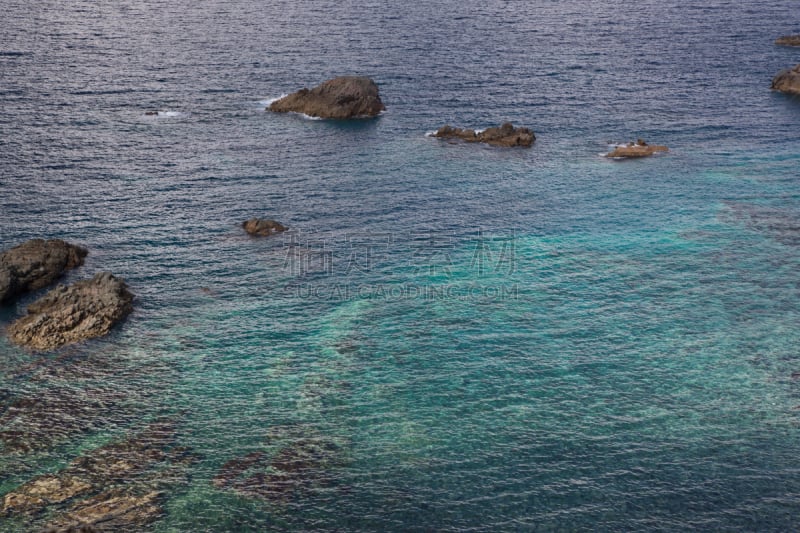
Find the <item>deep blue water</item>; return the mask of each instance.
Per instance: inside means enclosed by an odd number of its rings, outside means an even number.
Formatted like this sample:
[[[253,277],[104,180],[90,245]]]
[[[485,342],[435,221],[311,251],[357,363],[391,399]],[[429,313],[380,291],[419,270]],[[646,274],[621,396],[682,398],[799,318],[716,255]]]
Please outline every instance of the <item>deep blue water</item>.
[[[0,495],[165,416],[176,421],[177,441],[199,457],[169,488],[155,531],[325,530],[334,531],[664,530],[793,531],[800,520],[800,156],[800,100],[769,92],[770,77],[800,60],[800,49],[773,46],[775,37],[800,31],[800,10],[793,0],[769,2],[643,0],[626,6],[597,1],[384,2],[25,2],[0,0],[0,249],[36,237],[64,238],[90,248],[86,265],[66,276],[70,282],[107,269],[126,279],[137,297],[134,314],[109,337],[46,354],[27,353],[0,338],[0,393],[6,430],[59,424],[54,412],[6,416],[13,401],[66,391],[69,399],[102,398],[103,408],[89,408],[29,450],[0,449]],[[368,74],[378,83],[388,111],[377,119],[344,123],[263,112],[268,100],[340,74]],[[285,498],[261,498],[212,484],[224,463],[252,452],[279,453],[311,440],[331,450],[303,487]],[[448,144],[424,135],[444,124],[484,128],[508,120],[534,129],[538,139],[529,151]],[[640,138],[671,147],[669,155],[618,163],[600,157],[610,144]],[[273,217],[292,227],[292,233],[258,241],[244,236],[238,223],[253,216]],[[64,509],[54,507],[42,515],[0,521],[2,531],[35,530]],[[0,310],[3,325],[22,313],[35,294]]]

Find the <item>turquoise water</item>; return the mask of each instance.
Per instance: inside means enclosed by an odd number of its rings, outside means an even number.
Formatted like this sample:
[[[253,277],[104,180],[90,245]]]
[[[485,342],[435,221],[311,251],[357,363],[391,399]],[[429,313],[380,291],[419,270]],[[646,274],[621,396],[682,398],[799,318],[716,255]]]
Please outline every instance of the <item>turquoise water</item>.
[[[0,494],[136,433],[161,416],[175,422],[174,445],[186,447],[195,459],[177,474],[151,465],[164,489],[163,514],[147,527],[157,531],[205,531],[792,530],[800,517],[799,434],[800,190],[797,183],[799,102],[767,90],[774,72],[797,62],[797,50],[772,46],[775,37],[797,30],[799,12],[789,0],[755,8],[728,2],[642,2],[625,18],[600,1],[391,6],[386,3],[303,5],[216,3],[189,8],[160,2],[28,6],[0,0],[9,16],[0,55],[0,248],[39,236],[67,238],[91,249],[85,266],[67,275],[68,283],[104,269],[126,278],[137,298],[129,320],[107,337],[50,353],[30,354],[0,338]],[[263,113],[266,100],[350,71],[374,76],[388,110],[376,120],[342,123]],[[533,128],[538,139],[530,151],[446,144],[424,135],[442,124],[485,127],[506,120]],[[610,143],[639,137],[671,147],[669,155],[618,163],[600,157]],[[238,224],[251,216],[273,217],[292,227],[290,234],[259,240],[244,236]],[[4,517],[1,531],[35,531],[69,508],[68,502],[31,517]],[[286,457],[303,460],[285,492],[275,476]],[[4,326],[21,313],[36,293],[0,310]],[[133,475],[104,485],[138,489],[143,481]],[[154,119],[143,114],[152,108],[174,113]],[[254,459],[239,471],[229,465],[245,456]]]

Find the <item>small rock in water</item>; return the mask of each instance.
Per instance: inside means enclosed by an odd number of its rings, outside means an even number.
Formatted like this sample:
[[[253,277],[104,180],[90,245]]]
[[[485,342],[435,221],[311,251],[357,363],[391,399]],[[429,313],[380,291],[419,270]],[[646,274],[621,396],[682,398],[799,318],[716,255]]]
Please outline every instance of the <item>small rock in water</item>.
[[[329,80],[310,90],[305,88],[272,102],[268,108],[271,112],[297,112],[314,117],[336,119],[347,119],[361,117],[374,117],[386,108],[380,99],[378,87],[373,80],[367,77],[351,76],[343,76]]]
[[[242,223],[242,226],[247,233],[254,236],[267,236],[286,231],[288,228],[275,220],[252,218]]]
[[[781,71],[772,79],[771,89],[792,95],[800,95],[800,63],[792,68]]]
[[[530,147],[535,140],[535,135],[529,128],[521,127],[515,127],[510,123],[505,123],[498,127],[492,127],[480,132],[470,129],[455,128],[448,125],[442,126],[433,136],[438,138],[453,139],[458,139],[468,142],[481,142],[489,144],[493,146],[510,147]]]

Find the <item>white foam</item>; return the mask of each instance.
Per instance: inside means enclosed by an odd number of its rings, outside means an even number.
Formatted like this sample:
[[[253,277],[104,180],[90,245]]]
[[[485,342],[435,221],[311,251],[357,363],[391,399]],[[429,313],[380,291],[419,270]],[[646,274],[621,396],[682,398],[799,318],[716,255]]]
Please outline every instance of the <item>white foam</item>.
[[[267,106],[271,105],[272,103],[285,97],[288,96],[288,92],[280,96],[272,98],[260,100],[258,102],[260,105]]]
[[[432,130],[425,133],[425,137],[434,137],[436,133],[436,130]]]

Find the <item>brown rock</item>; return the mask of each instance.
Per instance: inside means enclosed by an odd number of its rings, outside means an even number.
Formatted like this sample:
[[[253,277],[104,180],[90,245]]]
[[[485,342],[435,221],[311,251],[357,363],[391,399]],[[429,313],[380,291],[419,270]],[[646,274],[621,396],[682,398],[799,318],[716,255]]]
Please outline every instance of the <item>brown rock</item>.
[[[502,126],[489,128],[481,132],[477,132],[472,129],[466,129],[456,128],[446,125],[440,128],[433,136],[438,138],[453,139],[458,139],[468,142],[483,142],[494,146],[511,147],[521,146],[522,147],[530,147],[535,140],[535,135],[530,129],[522,127],[515,128],[511,123],[504,123]]]
[[[248,234],[255,236],[267,236],[286,231],[288,228],[275,220],[252,218],[242,223],[242,226]]]
[[[31,514],[39,511],[48,505],[61,503],[92,489],[91,485],[84,480],[73,476],[64,476],[46,475],[37,478],[23,485],[5,496],[2,510],[2,514]]]
[[[635,142],[637,143],[631,142],[626,145],[620,145],[616,147],[605,156],[611,158],[636,158],[647,157],[659,152],[668,152],[669,150],[667,146],[651,145],[647,144],[644,140],[639,139]]]
[[[329,80],[310,90],[305,88],[280,99],[269,105],[268,110],[276,112],[298,112],[314,117],[337,119],[346,119],[360,117],[374,117],[386,108],[380,98],[377,85],[369,77],[343,76]]]
[[[800,46],[800,35],[791,35],[787,36],[783,36],[777,39],[775,42],[776,45],[791,46]]]
[[[45,287],[63,275],[65,271],[82,265],[88,252],[85,248],[69,244],[62,240],[53,240],[33,239],[0,254],[0,303],[11,300],[24,293]]]
[[[96,274],[92,279],[77,282],[69,287],[60,285],[29,306],[26,315],[10,325],[7,332],[11,341],[20,345],[39,350],[48,350],[57,348],[67,344],[106,335],[116,323],[122,320],[131,312],[133,296],[129,291],[124,281],[106,272]]]
[[[800,95],[800,64],[795,66],[795,67],[781,71],[772,79],[771,89],[780,91],[787,94],[796,95]]]

